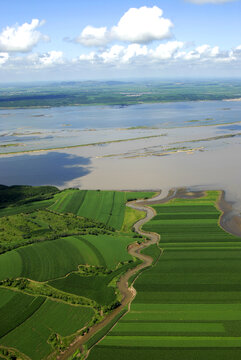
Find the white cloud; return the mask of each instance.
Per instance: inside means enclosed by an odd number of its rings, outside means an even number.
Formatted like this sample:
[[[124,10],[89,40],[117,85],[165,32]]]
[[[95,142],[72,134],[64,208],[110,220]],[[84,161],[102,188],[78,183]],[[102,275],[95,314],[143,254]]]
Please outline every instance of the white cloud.
[[[190,50],[182,50],[187,46],[184,42],[176,41],[170,41],[160,45],[153,49],[144,45],[136,44],[131,44],[127,46],[119,45],[115,45],[104,51],[92,51],[92,53],[80,55],[76,62],[81,61],[89,62],[92,64],[113,64],[118,66],[122,64],[136,64],[146,66],[154,65],[153,63],[160,64],[164,63],[168,60],[170,62],[188,63],[189,62],[197,64],[208,63],[225,63],[234,61],[240,59],[241,61],[241,45],[232,50],[222,50],[217,46],[212,47],[206,44],[202,45]]]
[[[216,62],[229,62],[237,59],[234,55],[234,51],[233,50],[227,51],[222,50],[217,46],[212,47],[209,45],[205,44],[200,46],[199,46],[194,49],[187,52],[182,52],[178,53],[176,57],[187,61],[193,61],[195,60],[201,62],[205,62],[209,61]]]
[[[178,41],[169,41],[155,47],[138,44],[120,45],[114,45],[105,50],[93,51],[87,54],[81,54],[78,58],[72,59],[66,59],[61,51],[57,51],[53,50],[42,54],[34,53],[19,55],[9,54],[4,52],[0,53],[0,67],[3,71],[5,69],[14,73],[28,73],[28,71],[42,73],[46,69],[47,72],[54,72],[63,74],[66,70],[68,74],[71,68],[71,72],[85,71],[91,75],[97,68],[100,73],[104,73],[110,71],[124,71],[144,73],[147,71],[153,72],[159,69],[191,69],[215,69],[226,66],[227,70],[231,63],[231,69],[238,69],[241,65],[241,45],[229,50],[222,50],[217,46],[212,47],[206,44],[195,47]]]
[[[170,20],[163,17],[163,10],[156,6],[149,8],[145,6],[138,8],[130,8],[121,18],[116,26],[114,26],[109,30],[105,27],[101,27],[97,28],[92,26],[85,27],[79,37],[74,41],[86,46],[102,46],[114,40],[131,43],[146,44],[156,40],[162,40],[171,37],[171,30],[173,26],[172,22]]]
[[[7,53],[2,53],[4,52],[1,53],[0,51],[0,66],[7,62],[9,58],[9,54]]]
[[[229,2],[233,2],[237,0],[186,0],[188,1],[195,4],[221,4]]]
[[[162,40],[167,38],[171,36],[171,29],[173,26],[172,22],[168,19],[162,17],[163,13],[162,9],[156,6],[149,8],[145,6],[138,9],[136,8],[131,8],[123,15],[118,24],[118,25],[113,27],[111,31],[113,38],[123,41],[127,42],[136,43],[149,43],[155,40]]]
[[[7,26],[0,34],[0,51],[5,52],[27,52],[31,51],[34,46],[41,40],[48,40],[48,37],[43,35],[36,29],[43,25],[45,21],[41,21],[37,19],[33,19],[31,23],[25,23],[19,26],[18,25],[11,27]]]
[[[165,44],[160,44],[155,50],[151,50],[150,53],[154,58],[161,60],[165,60],[170,59],[174,57],[174,55],[177,55],[177,51],[183,48],[184,44],[183,42],[177,41],[170,41]]]
[[[59,66],[65,64],[65,60],[61,51],[50,51],[42,54],[35,53],[31,53],[27,55],[21,56],[11,56],[7,53],[3,56],[1,55],[5,53],[0,53],[0,65],[3,64],[2,67],[5,66],[6,69],[10,69],[15,71],[37,69],[37,70],[46,68],[50,68],[55,66]],[[3,60],[1,63],[1,58]]]
[[[106,27],[103,27],[97,28],[90,26],[86,26],[88,27],[85,27],[80,35],[76,40],[79,43],[86,46],[100,46],[104,45],[109,41],[108,36],[109,38],[108,32]]]
[[[138,44],[131,44],[125,49],[124,54],[122,58],[122,62],[127,63],[132,59],[135,58],[142,56],[144,56],[148,55],[148,50],[146,46],[142,46]]]
[[[141,56],[145,56],[149,53],[146,46],[142,46],[138,44],[130,44],[130,45],[126,47],[119,45],[115,45],[113,46],[109,49],[97,55],[96,53],[96,55],[97,59],[101,60],[105,63],[128,63],[133,59],[135,59]],[[93,57],[93,52],[92,55]]]
[[[96,57],[96,53],[94,52],[92,52],[88,54],[83,54],[79,56],[79,61],[80,60],[83,61],[81,60],[86,61],[91,61],[89,62],[93,63]],[[77,62],[78,60],[78,59],[74,59],[73,62]]]
[[[104,63],[109,63],[117,61],[119,61],[121,57],[122,54],[123,56],[124,48],[125,50],[124,46],[118,45],[114,45],[108,50],[100,54],[98,57],[103,60]]]
[[[64,63],[63,56],[63,52],[61,51],[50,51],[40,56],[39,57],[39,64],[45,67],[47,67],[58,64],[62,64]]]

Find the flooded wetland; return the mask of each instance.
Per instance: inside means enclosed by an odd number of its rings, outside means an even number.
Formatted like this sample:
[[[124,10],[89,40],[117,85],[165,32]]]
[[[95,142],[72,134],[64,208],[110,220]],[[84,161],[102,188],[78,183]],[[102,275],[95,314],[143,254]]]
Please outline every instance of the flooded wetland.
[[[0,183],[5,185],[20,184],[40,185],[51,184],[61,188],[74,187],[85,189],[165,190],[175,187],[190,187],[198,189],[225,189],[227,199],[234,202],[234,208],[241,211],[241,194],[240,185],[241,169],[239,165],[241,145],[241,101],[209,101],[185,102],[150,104],[142,104],[127,106],[92,106],[5,110],[0,110]]]

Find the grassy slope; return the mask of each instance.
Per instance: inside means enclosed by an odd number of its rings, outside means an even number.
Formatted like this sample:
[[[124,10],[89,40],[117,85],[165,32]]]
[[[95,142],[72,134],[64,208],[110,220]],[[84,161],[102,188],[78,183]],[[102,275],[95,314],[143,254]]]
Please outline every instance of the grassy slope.
[[[144,226],[145,230],[159,232],[161,236],[161,244],[164,252],[156,266],[145,272],[138,278],[135,284],[137,295],[131,308],[131,312],[127,314],[106,338],[90,353],[90,360],[102,360],[111,358],[115,354],[116,359],[126,358],[127,359],[138,358],[143,360],[150,356],[154,359],[175,360],[183,359],[190,360],[223,359],[239,359],[241,355],[241,317],[239,312],[241,308],[241,239],[228,234],[219,227],[218,220],[220,214],[215,205],[219,192],[209,192],[205,198],[192,200],[177,199],[165,204],[155,206],[158,215]]]
[[[122,228],[125,215],[125,203],[129,200],[150,197],[156,193],[150,192],[122,192],[110,191],[74,190],[70,190],[67,190],[55,196],[56,202],[50,206],[50,209],[61,213],[69,212],[77,215],[82,216],[101,222],[118,230]]]
[[[131,231],[134,224],[141,219],[145,218],[146,214],[144,211],[140,211],[127,207],[126,206],[125,211],[124,219],[122,227],[122,231],[126,232]]]

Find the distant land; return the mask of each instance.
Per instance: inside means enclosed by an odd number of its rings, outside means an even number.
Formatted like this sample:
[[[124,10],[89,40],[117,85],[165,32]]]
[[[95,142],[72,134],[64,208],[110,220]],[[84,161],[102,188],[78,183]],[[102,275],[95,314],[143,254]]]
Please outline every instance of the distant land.
[[[174,102],[179,101],[194,101],[217,100],[236,100],[241,98],[241,80],[220,80],[170,81],[150,81],[127,82],[115,81],[97,81],[61,82],[14,84],[0,84],[0,109],[19,108],[53,107],[62,106],[99,105],[114,105],[125,106],[142,103]]]

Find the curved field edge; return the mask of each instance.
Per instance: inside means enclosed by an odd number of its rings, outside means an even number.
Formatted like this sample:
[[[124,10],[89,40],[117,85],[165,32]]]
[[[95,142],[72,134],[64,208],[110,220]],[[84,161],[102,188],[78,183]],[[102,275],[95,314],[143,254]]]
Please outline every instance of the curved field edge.
[[[239,314],[241,303],[241,294],[238,290],[241,278],[240,271],[240,261],[241,239],[234,236],[223,230],[220,226],[220,219],[223,214],[217,207],[221,192],[205,192],[204,196],[196,199],[190,194],[161,205],[155,205],[157,216],[142,228],[149,231],[158,231],[161,235],[162,256],[156,265],[148,271],[143,272],[135,284],[137,295],[131,307],[131,311],[120,321],[105,339],[94,348],[90,355],[91,360],[106,360],[115,355],[116,358],[136,358],[145,359],[151,353],[154,359],[166,358],[174,360],[180,359],[180,353],[187,359],[193,359],[193,346],[198,360],[219,358],[223,360],[229,358],[239,359],[240,355],[240,347],[238,339],[241,332],[241,319]],[[206,209],[200,218],[200,207],[193,208],[192,202],[202,204]],[[175,211],[170,207],[170,203],[176,205]],[[184,205],[189,201],[190,211]],[[187,237],[187,229],[191,231],[191,236]],[[162,207],[166,211],[159,211]],[[207,234],[204,230],[206,224]],[[184,226],[183,221],[189,226]],[[211,201],[213,208],[209,206]],[[200,239],[200,230],[202,235]]]

